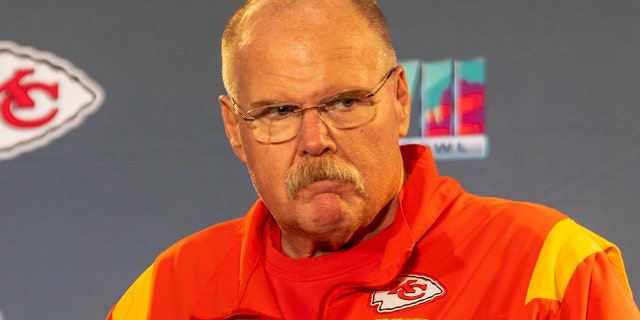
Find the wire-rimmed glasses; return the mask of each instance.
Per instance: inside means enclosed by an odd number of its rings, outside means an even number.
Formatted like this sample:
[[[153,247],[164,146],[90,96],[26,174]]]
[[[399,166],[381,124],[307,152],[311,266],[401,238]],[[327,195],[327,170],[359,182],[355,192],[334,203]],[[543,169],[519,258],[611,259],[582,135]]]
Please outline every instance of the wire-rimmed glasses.
[[[304,111],[311,109],[318,109],[320,117],[325,124],[336,129],[351,129],[371,121],[375,116],[376,111],[374,97],[396,70],[397,66],[388,71],[379,82],[375,85],[371,91],[355,90],[340,93],[320,101],[318,105],[304,108],[299,105],[286,103],[261,106],[242,112],[232,96],[230,98],[235,110],[243,120],[248,121],[255,139],[264,143],[277,143],[286,141],[296,136],[300,129]]]

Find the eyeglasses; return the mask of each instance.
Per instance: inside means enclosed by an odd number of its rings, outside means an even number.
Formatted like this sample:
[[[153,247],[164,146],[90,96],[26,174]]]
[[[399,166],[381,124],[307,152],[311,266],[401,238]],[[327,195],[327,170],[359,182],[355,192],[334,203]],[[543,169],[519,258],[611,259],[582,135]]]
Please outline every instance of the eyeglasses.
[[[248,122],[255,139],[264,143],[277,143],[286,141],[296,136],[301,128],[304,111],[311,109],[318,109],[320,117],[325,124],[336,129],[351,129],[371,121],[375,116],[376,111],[374,97],[396,70],[397,66],[387,72],[383,78],[375,85],[371,91],[355,90],[340,93],[329,98],[321,100],[319,105],[304,108],[296,104],[275,104],[258,107],[242,112],[234,99],[230,97],[235,110],[243,120]]]

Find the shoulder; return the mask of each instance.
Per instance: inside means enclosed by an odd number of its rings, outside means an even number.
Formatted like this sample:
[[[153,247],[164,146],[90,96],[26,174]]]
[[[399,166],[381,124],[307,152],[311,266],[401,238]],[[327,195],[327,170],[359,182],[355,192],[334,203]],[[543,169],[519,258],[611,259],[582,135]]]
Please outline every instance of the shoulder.
[[[225,284],[234,284],[230,279],[236,279],[239,271],[240,255],[242,243],[245,218],[241,218],[218,224],[186,237],[170,247],[158,256],[153,264],[152,287],[153,300],[158,301],[150,309],[153,314],[173,315],[167,318],[181,318],[189,312],[200,298],[212,279],[229,279]]]
[[[561,300],[569,281],[573,278],[579,265],[588,265],[591,269],[597,261],[600,267],[612,270],[626,284],[626,276],[621,256],[617,247],[607,240],[584,227],[557,210],[540,204],[512,201],[503,199],[479,197],[470,195],[463,207],[481,217],[483,229],[490,232],[480,232],[486,236],[495,235],[493,244],[498,245],[502,239],[511,245],[521,248],[529,248],[529,252],[535,252],[535,262],[527,295],[527,301],[540,297],[552,300]]]
[[[479,196],[471,194],[467,194],[462,203],[467,206],[472,206],[478,209],[490,210],[493,214],[500,215],[517,216],[515,215],[523,216],[534,215],[536,219],[543,218],[559,219],[566,218],[566,216],[555,209],[544,205],[528,202],[517,201],[500,198]]]
[[[147,319],[161,314],[165,317],[177,319],[186,317],[200,295],[207,281],[216,271],[230,253],[239,252],[239,246],[244,218],[240,218],[213,226],[188,236],[174,244],[158,256],[155,261],[132,285],[114,307],[110,316],[114,319]]]
[[[213,263],[221,259],[232,249],[237,245],[239,247],[243,233],[243,227],[245,219],[244,217],[214,225],[188,236],[175,243],[159,255],[156,260],[156,264],[160,264],[164,262],[170,262],[173,266],[177,267],[194,264],[201,264],[206,262]]]
[[[609,315],[629,312],[638,317],[638,312],[630,295],[631,291],[620,251],[614,244],[569,219],[565,219],[555,224],[548,234],[541,249],[531,277],[526,299],[527,303],[536,299],[543,299],[561,302],[568,305],[564,309],[577,309],[570,312],[577,314],[586,314],[587,310],[593,313],[593,317],[599,319],[603,316],[600,312]],[[628,314],[624,316],[612,316],[617,319],[628,318]]]
[[[527,202],[523,202],[497,198],[478,196],[466,193],[460,197],[450,212],[451,218],[462,223],[477,225],[482,225],[487,228],[495,228],[503,232],[512,232],[523,236],[527,234],[543,237],[560,221],[568,219],[568,216],[548,206]]]

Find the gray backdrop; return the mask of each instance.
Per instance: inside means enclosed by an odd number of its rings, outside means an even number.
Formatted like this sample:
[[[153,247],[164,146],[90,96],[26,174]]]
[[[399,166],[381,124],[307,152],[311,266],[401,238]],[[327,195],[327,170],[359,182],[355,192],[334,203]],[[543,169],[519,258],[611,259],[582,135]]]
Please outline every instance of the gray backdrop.
[[[107,94],[103,106],[80,126],[43,148],[0,163],[0,318],[9,319],[103,319],[113,303],[162,250],[184,236],[215,223],[242,215],[256,196],[243,165],[233,155],[224,135],[216,98],[223,90],[220,78],[218,43],[225,21],[241,1],[60,1],[4,0],[0,3],[0,38],[51,52],[72,62],[102,86]],[[623,252],[632,288],[640,298],[640,181],[640,107],[640,19],[640,0],[604,1],[468,1],[382,0],[380,4],[389,20],[399,59],[487,58],[487,130],[490,141],[489,159],[439,162],[440,172],[458,178],[470,192],[546,204],[569,214],[580,223],[618,244]]]

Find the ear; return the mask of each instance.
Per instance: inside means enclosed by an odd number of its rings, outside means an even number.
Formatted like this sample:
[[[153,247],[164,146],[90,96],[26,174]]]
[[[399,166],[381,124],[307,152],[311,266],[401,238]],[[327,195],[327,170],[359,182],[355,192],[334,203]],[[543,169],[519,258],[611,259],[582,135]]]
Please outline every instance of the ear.
[[[218,99],[221,109],[221,113],[227,137],[232,148],[237,157],[244,163],[246,163],[246,159],[242,142],[240,134],[239,121],[238,115],[235,113],[233,105],[230,98],[225,95],[221,95]]]
[[[406,74],[403,66],[399,65],[397,70],[396,93],[396,102],[397,100],[396,112],[398,127],[398,131],[399,137],[405,137],[408,133],[410,121],[411,102],[407,79],[406,78]]]

